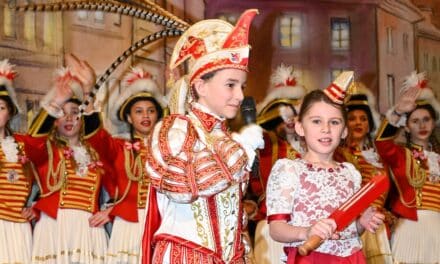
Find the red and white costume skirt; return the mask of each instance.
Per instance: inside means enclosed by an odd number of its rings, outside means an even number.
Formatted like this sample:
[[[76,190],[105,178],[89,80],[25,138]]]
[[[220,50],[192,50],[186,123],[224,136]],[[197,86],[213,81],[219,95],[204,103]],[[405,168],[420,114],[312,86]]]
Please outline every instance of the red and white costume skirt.
[[[391,243],[391,247],[394,259],[394,263],[440,263],[440,254],[438,249],[440,249],[440,213],[429,210],[417,210],[418,221],[409,220],[404,218],[399,218],[392,236]]]
[[[28,222],[22,223],[13,222],[0,219],[0,263],[25,263],[23,264],[31,263],[32,239],[32,233],[31,226]]]
[[[54,219],[43,213],[42,212],[40,220],[37,223],[34,230],[34,235],[32,255],[32,263],[57,264],[69,264],[73,263],[82,264],[98,264],[105,263],[104,259],[107,249],[107,243],[108,239],[104,227],[89,227],[89,218],[93,215],[89,212],[80,210],[68,209],[58,209],[57,219]]]
[[[141,245],[145,215],[145,209],[138,209],[138,218],[139,222],[130,222],[123,219],[119,217],[116,217],[113,223],[112,231],[108,249],[105,264],[120,264],[124,263],[125,264],[138,263],[140,255]]]

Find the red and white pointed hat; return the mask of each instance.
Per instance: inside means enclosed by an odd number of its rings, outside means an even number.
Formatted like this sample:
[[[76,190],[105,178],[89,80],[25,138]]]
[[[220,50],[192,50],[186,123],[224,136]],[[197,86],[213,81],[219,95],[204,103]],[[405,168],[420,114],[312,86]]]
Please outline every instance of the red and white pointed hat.
[[[185,31],[176,44],[170,60],[170,68],[173,69],[188,59],[190,60],[189,84],[191,85],[195,79],[205,74],[214,70],[229,68],[241,69],[247,71],[250,47],[248,43],[248,35],[251,23],[258,10],[254,9],[249,9],[244,12],[239,19],[235,27],[228,22],[218,19],[210,19],[201,21],[193,25]]]
[[[346,94],[346,92],[354,78],[354,72],[352,71],[343,71],[327,88],[322,91],[334,102],[341,105],[344,103],[344,99]]]

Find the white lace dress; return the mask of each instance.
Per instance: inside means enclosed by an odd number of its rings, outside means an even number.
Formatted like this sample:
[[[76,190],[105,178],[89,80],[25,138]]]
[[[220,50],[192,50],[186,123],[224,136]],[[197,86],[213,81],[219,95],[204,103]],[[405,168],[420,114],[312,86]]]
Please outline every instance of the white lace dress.
[[[325,169],[317,167],[302,159],[291,160],[287,159],[282,159],[277,161],[272,169],[267,186],[267,216],[282,215],[289,215],[290,219],[288,223],[295,226],[303,227],[307,227],[312,225],[320,219],[326,218],[345,201],[355,193],[360,188],[361,182],[361,175],[351,163],[340,163],[339,166],[333,169]],[[315,251],[337,256],[344,257],[351,255],[363,248],[357,231],[355,221],[344,230],[340,234],[340,239],[336,240],[327,240]],[[296,247],[302,244],[304,241],[285,243],[285,247]]]

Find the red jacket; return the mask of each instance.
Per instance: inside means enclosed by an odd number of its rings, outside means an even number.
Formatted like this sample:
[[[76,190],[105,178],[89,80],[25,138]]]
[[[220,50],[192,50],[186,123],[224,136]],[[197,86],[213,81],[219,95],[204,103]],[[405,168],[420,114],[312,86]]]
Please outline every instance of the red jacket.
[[[398,191],[390,193],[390,203],[392,211],[401,217],[413,220],[417,220],[416,189],[410,185],[406,172],[410,170],[410,174],[414,173],[414,165],[417,161],[412,157],[410,149],[399,145],[394,142],[394,139],[397,133],[398,128],[391,125],[388,120],[384,119],[376,137],[376,146],[379,153],[382,158],[389,166],[391,168],[393,180]]]
[[[134,176],[143,178],[146,184],[140,186],[138,181],[129,179],[126,169],[126,164],[132,169],[134,165],[135,155],[141,154],[145,148],[144,144],[136,140],[132,143],[126,140],[118,138],[114,138],[102,128],[97,133],[90,138],[91,145],[98,150],[99,153],[102,153],[102,157],[109,163],[112,164],[114,179],[116,182],[117,194],[115,190],[110,196],[115,198],[116,203],[110,214],[114,216],[118,216],[130,222],[138,222],[138,208],[145,208],[145,204],[148,190],[148,178],[145,172],[145,162],[140,163],[143,165],[136,172],[130,171]],[[143,176],[138,173],[141,168],[142,170]],[[125,159],[127,154],[129,160]]]

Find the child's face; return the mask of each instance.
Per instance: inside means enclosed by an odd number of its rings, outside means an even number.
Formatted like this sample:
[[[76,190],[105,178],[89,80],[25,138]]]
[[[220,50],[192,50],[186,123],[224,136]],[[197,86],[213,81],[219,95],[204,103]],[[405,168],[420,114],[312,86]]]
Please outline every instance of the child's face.
[[[409,134],[410,132],[411,142],[421,145],[429,141],[429,139],[435,126],[434,121],[428,110],[424,109],[417,109],[412,112],[407,121],[407,125],[405,129]]]
[[[0,99],[0,127],[4,128],[9,120],[10,120],[10,114],[7,102],[3,100]]]
[[[357,141],[360,141],[365,139],[369,131],[369,123],[367,113],[363,110],[358,109],[351,111],[348,113],[347,124],[348,129],[350,138]]]
[[[347,132],[341,110],[325,102],[315,102],[308,110],[303,117],[302,122],[296,122],[295,128],[298,134],[304,137],[307,145],[307,152],[326,158],[333,155],[334,151],[339,144],[341,139],[346,137]]]
[[[212,78],[206,81],[199,79],[195,81],[195,87],[199,96],[199,103],[209,108],[216,115],[229,119],[235,118],[240,108],[241,103],[244,97],[243,94],[243,89],[245,86],[247,75],[245,71],[234,69],[224,69],[217,72]]]
[[[128,121],[133,127],[135,134],[142,136],[148,135],[156,123],[158,119],[158,112],[153,102],[146,100],[141,100],[143,101],[138,101],[130,108],[130,112],[127,119]]]
[[[78,120],[79,108],[78,104],[71,102],[67,102],[63,107],[64,116],[60,118],[56,119],[55,124],[57,128],[58,133],[62,136],[66,138],[74,138],[79,137],[80,131],[82,124],[81,119]]]

